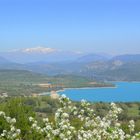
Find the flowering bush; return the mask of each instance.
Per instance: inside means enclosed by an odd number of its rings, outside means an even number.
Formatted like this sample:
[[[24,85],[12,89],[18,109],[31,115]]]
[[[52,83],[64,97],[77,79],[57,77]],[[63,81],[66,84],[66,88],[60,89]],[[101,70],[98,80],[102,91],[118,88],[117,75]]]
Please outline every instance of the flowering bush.
[[[13,118],[6,116],[4,112],[0,111],[0,117],[4,117],[3,118],[9,125],[9,129],[7,130],[3,130],[3,132],[0,136],[1,139],[4,140],[6,139],[11,140],[18,140],[20,137],[20,131],[21,133],[20,129],[18,129],[13,125],[16,123],[16,119],[14,118]]]
[[[33,139],[40,140],[140,140],[140,132],[135,134],[134,129],[135,131],[135,125],[133,120],[130,121],[128,126],[129,132],[127,135],[122,129],[120,121],[118,120],[118,116],[122,111],[122,109],[117,107],[116,104],[112,103],[110,105],[110,110],[107,115],[101,118],[100,116],[95,116],[97,115],[93,112],[95,111],[90,108],[90,103],[84,100],[81,101],[81,105],[78,107],[74,106],[69,99],[64,95],[62,95],[59,99],[61,106],[56,112],[54,117],[54,121],[50,121],[47,117],[42,120],[43,124],[40,123],[32,117],[29,117],[30,128],[29,132],[30,134],[34,134],[40,136],[40,138],[35,138]],[[0,111],[0,117],[2,118],[9,124],[9,128],[6,129],[8,130],[3,130],[3,134],[0,134],[0,139],[3,140],[20,140],[25,139],[19,134],[21,134],[21,130],[17,128],[16,127],[16,119],[6,116],[4,112]],[[74,118],[76,118],[79,124],[79,127],[75,127],[72,120]]]

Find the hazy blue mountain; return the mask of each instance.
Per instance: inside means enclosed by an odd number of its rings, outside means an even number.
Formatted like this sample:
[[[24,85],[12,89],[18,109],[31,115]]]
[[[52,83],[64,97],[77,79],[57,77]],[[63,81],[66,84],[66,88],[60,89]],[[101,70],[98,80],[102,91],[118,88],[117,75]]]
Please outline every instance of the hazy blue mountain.
[[[124,55],[120,55],[113,58],[112,60],[119,60],[125,62],[140,62],[140,54],[128,54]]]
[[[0,64],[2,64],[11,63],[11,62],[3,57],[0,56]]]
[[[23,69],[26,67],[24,65],[13,62],[10,60],[3,58],[5,57],[0,57],[0,69]]]
[[[118,81],[140,81],[140,61],[137,59],[134,58],[138,58],[135,54],[133,59],[133,55],[131,55],[130,60],[128,56],[115,57],[115,60],[114,58],[108,61],[96,62],[89,63],[89,64],[85,66],[82,70],[81,74],[89,77],[99,79],[97,80]]]
[[[119,67],[114,68],[112,69],[110,68],[103,71],[99,71],[96,73],[101,79],[115,81],[140,81],[140,62],[134,63],[130,62],[132,63],[128,62],[130,63],[126,63],[122,65]]]
[[[103,54],[90,54],[83,56],[78,59],[77,62],[82,62],[87,63],[97,61],[106,61],[110,59],[111,57],[111,56]]]
[[[107,55],[101,54],[84,54],[76,52],[64,51],[60,51],[49,48],[45,48],[39,47],[38,48],[26,49],[22,50],[18,50],[10,52],[0,53],[1,57],[0,58],[0,69],[6,69],[25,70],[29,70],[34,72],[46,74],[51,75],[55,75],[64,74],[68,75],[73,74],[88,77],[99,80],[123,81],[140,81],[140,54],[135,54],[121,55],[113,57]]]

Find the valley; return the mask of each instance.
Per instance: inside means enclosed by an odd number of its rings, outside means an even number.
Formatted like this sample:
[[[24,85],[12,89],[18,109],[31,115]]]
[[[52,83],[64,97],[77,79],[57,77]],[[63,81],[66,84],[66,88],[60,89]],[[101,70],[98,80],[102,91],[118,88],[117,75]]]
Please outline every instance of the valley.
[[[49,76],[25,70],[0,70],[0,93],[6,93],[11,96],[16,96],[18,95],[23,96],[27,96],[36,95],[44,92],[48,92],[61,90],[64,88],[73,88],[92,87],[105,87],[114,86],[113,84],[101,82],[94,81],[84,77],[71,75],[67,76],[68,75],[50,76]],[[91,82],[95,82],[93,83],[91,85]]]

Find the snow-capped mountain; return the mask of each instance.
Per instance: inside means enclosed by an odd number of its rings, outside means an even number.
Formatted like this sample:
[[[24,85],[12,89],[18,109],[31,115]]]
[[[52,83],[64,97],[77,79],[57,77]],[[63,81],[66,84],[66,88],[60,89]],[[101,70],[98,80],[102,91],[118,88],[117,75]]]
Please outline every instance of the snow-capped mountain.
[[[54,62],[67,61],[71,61],[75,60],[80,57],[82,56],[82,54],[78,52],[72,51],[67,51],[59,50],[51,48],[43,47],[36,47],[34,48],[29,48],[14,50],[7,52],[2,52],[1,51],[0,56],[6,57],[5,58],[17,63],[25,63],[42,62],[50,62],[48,63]]]
[[[20,51],[24,53],[28,53],[29,54],[34,53],[38,53],[47,54],[55,52],[56,50],[52,48],[47,48],[39,46],[40,47],[31,48],[27,48],[19,50]]]

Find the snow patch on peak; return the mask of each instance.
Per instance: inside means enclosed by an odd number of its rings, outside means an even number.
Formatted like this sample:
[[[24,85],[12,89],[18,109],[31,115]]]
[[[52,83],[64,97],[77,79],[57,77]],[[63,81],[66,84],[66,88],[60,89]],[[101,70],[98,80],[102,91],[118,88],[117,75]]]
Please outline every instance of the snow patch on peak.
[[[22,52],[27,53],[44,53],[45,54],[55,52],[56,50],[52,48],[40,47],[41,46],[33,48],[28,48],[22,49]]]

